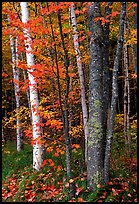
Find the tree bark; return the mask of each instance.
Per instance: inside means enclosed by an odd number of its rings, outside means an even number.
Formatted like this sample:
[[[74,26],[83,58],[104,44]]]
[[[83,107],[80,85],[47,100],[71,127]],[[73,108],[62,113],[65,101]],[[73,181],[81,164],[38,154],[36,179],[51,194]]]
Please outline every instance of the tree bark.
[[[120,19],[119,26],[119,31],[117,43],[117,47],[116,54],[114,62],[113,72],[112,87],[112,98],[111,103],[110,116],[110,120],[108,132],[107,136],[106,147],[105,153],[104,168],[104,180],[106,184],[109,180],[110,166],[111,148],[112,138],[114,126],[114,122],[116,111],[116,107],[118,92],[117,78],[118,76],[118,68],[121,55],[123,42],[124,28],[124,24],[126,12],[126,2],[122,2],[121,5]]]
[[[35,63],[34,60],[34,56],[32,53],[33,51],[31,47],[31,40],[29,29],[28,29],[24,27],[23,31],[24,33],[24,39],[26,50],[26,54],[28,69],[28,77],[30,82],[29,86],[30,94],[31,110],[32,116],[32,130],[34,143],[33,146],[33,168],[39,171],[43,162],[43,147],[41,143],[40,142],[41,136],[42,136],[40,124],[40,117],[38,111],[39,102],[38,97],[37,84],[33,75],[34,68],[33,67]],[[29,19],[29,15],[28,6],[27,2],[20,2],[22,17],[22,21],[24,24],[25,25],[28,23]]]
[[[82,109],[83,119],[84,128],[85,140],[85,160],[87,164],[87,147],[88,133],[89,135],[88,128],[88,117],[87,106],[85,96],[85,83],[84,78],[82,65],[82,61],[80,51],[78,39],[77,28],[76,24],[75,7],[74,3],[72,3],[71,10],[71,18],[73,31],[74,47],[76,55],[77,64],[79,77],[80,81],[81,98]]]
[[[103,71],[102,67],[103,59],[102,52],[103,34],[102,27],[100,21],[101,20],[95,21],[94,19],[101,16],[100,9],[100,2],[94,2],[93,5],[89,6],[88,14],[89,22],[89,28],[92,33],[90,36],[90,68],[89,89],[89,120],[88,124],[89,128],[88,145],[88,151],[87,172],[87,184],[90,189],[91,190],[95,191],[99,183],[103,183],[103,135],[104,137],[103,130],[103,113],[102,109],[103,105],[102,103],[103,85]]]
[[[129,132],[130,126],[130,87],[129,80],[128,63],[128,51],[126,43],[126,41],[124,38],[124,67],[125,77],[124,94],[124,132],[126,140],[126,144],[128,144],[128,147],[130,153],[131,140],[131,137]],[[126,23],[125,21],[124,28],[124,32],[126,32]]]
[[[135,44],[133,45],[134,55],[134,70],[137,75],[137,44]],[[134,21],[134,29],[137,29],[137,7],[138,6],[134,7],[134,13],[133,17]],[[136,3],[138,2],[133,2]]]
[[[114,3],[112,2],[107,2],[107,6],[105,8],[105,15],[104,13],[105,20],[109,20],[109,22],[105,22],[105,24],[103,30],[104,39],[103,42],[103,132],[104,136],[103,145],[103,159],[105,156],[106,140],[107,128],[108,128],[107,126],[109,118],[108,117],[110,106],[110,94],[111,86],[110,88],[111,83],[109,67],[109,41],[110,23],[110,17],[107,16],[110,16],[112,10],[113,9],[109,7]]]
[[[10,45],[12,56],[12,67],[13,71],[14,87],[15,96],[16,106],[16,129],[17,145],[17,151],[20,152],[23,147],[23,142],[22,137],[23,137],[22,133],[22,129],[19,116],[20,106],[20,96],[19,79],[19,70],[17,66],[18,64],[17,43],[17,39],[16,37],[16,42],[14,43],[13,37],[11,31],[10,33]],[[8,17],[9,25],[10,23],[10,17]]]
[[[64,128],[66,144],[66,157],[67,173],[68,179],[72,178],[71,177],[71,147],[69,135],[69,119],[68,121],[69,111],[68,102],[69,86],[70,80],[68,72],[69,72],[69,61],[68,52],[65,45],[64,36],[62,30],[61,17],[60,10],[58,10],[58,20],[60,31],[61,40],[64,52],[64,63],[66,71],[66,75],[65,79],[66,83],[65,97],[64,102]],[[70,184],[70,196],[71,198],[75,196],[75,183],[73,182],[71,183]],[[58,2],[55,3],[58,5]]]

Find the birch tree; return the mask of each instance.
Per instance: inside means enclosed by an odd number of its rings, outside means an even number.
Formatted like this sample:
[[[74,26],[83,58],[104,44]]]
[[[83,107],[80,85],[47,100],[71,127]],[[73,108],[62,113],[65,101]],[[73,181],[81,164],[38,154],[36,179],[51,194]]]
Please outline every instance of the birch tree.
[[[17,145],[17,151],[19,152],[23,147],[22,133],[22,129],[19,116],[20,104],[20,96],[19,79],[19,70],[17,66],[18,64],[18,56],[17,51],[18,53],[18,47],[17,49],[18,45],[18,40],[16,36],[16,40],[15,43],[11,32],[10,33],[10,45],[12,56],[12,67],[13,73],[14,89],[15,93],[16,109],[16,129]],[[10,17],[8,17],[9,25],[10,23]]]
[[[124,127],[125,141],[127,145],[128,143],[129,147],[129,151],[130,151],[131,141],[130,132],[129,134],[130,124],[130,87],[129,80],[128,63],[128,51],[126,43],[126,39],[124,39],[124,50],[123,48],[124,56],[124,71],[125,75],[124,86]],[[124,34],[126,31],[126,22],[125,20],[124,27]]]
[[[40,144],[40,140],[42,136],[40,124],[40,116],[38,112],[39,101],[38,98],[37,84],[33,75],[34,68],[32,67],[35,65],[33,51],[31,47],[31,43],[32,39],[31,40],[29,28],[26,28],[26,26],[29,20],[29,15],[28,6],[27,2],[20,2],[22,18],[22,21],[24,25],[23,31],[24,33],[24,39],[26,50],[26,55],[28,70],[28,76],[30,83],[29,81],[30,99],[31,108],[32,120],[32,131],[34,143],[33,146],[33,168],[37,170],[40,170],[41,165],[43,162],[43,147],[41,143]]]
[[[109,128],[108,131],[106,143],[105,157],[104,164],[104,180],[106,184],[109,180],[110,163],[111,151],[111,145],[113,132],[114,126],[114,122],[116,111],[116,107],[118,92],[118,87],[117,83],[118,71],[119,63],[121,55],[123,42],[124,28],[124,24],[126,12],[126,2],[122,2],[121,5],[120,19],[119,26],[119,31],[117,43],[116,55],[115,57],[113,70],[112,87],[112,97],[111,101],[110,116]]]
[[[85,160],[87,163],[87,148],[88,132],[88,117],[87,106],[85,96],[85,85],[83,71],[82,65],[82,61],[80,51],[78,39],[77,28],[76,21],[75,10],[75,6],[73,2],[72,1],[71,10],[71,17],[73,32],[74,47],[76,55],[76,59],[77,63],[78,71],[80,82],[81,98],[82,109],[83,119],[84,128],[85,140]]]
[[[133,45],[134,59],[134,68],[136,75],[137,73],[137,44],[135,44]],[[135,6],[134,9],[134,13],[133,17],[134,21],[134,29],[137,29],[137,6]],[[136,3],[135,1],[134,3]]]

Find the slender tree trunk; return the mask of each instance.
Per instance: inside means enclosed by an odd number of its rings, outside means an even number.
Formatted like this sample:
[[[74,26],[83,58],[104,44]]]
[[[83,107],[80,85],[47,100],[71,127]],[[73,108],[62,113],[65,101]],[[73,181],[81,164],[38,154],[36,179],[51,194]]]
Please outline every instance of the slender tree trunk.
[[[110,79],[109,62],[109,38],[110,26],[110,22],[105,22],[104,28],[103,31],[103,35],[105,36],[103,42],[103,132],[104,136],[103,145],[103,157],[105,157],[106,140],[106,136],[108,127],[107,128],[108,120],[109,120],[108,115],[110,107],[110,87],[111,83]],[[107,2],[107,5],[105,9],[105,15],[104,13],[105,20],[110,20],[110,17],[106,17],[109,16],[111,13],[112,9],[109,7],[114,3],[112,2]]]
[[[103,113],[102,108],[103,106],[102,102],[103,86],[103,72],[102,65],[103,61],[102,50],[103,36],[102,27],[100,21],[96,21],[93,19],[101,16],[100,9],[100,2],[93,2],[93,5],[89,7],[88,13],[89,17],[89,28],[92,33],[90,36],[90,68],[89,89],[89,120],[88,124],[89,128],[88,145],[88,151],[87,172],[87,184],[90,189],[91,190],[95,191],[99,183],[103,183],[103,138],[104,134],[103,133]]]
[[[62,103],[62,99],[61,95],[62,96],[61,92],[63,91],[61,91],[60,78],[59,74],[58,59],[57,53],[56,42],[55,37],[53,29],[52,22],[50,15],[49,14],[50,25],[52,33],[52,38],[55,43],[54,46],[55,57],[56,69],[57,86],[58,88],[58,95],[60,106],[62,118],[63,124],[65,123],[64,113]],[[49,12],[49,7],[47,2],[47,7]],[[53,64],[53,59],[51,54],[52,62]]]
[[[5,108],[4,117],[7,118],[7,105]],[[5,97],[7,100],[7,92],[5,88]]]
[[[67,175],[70,180],[71,177],[71,147],[69,135],[69,119],[68,121],[69,111],[68,102],[69,86],[70,80],[68,72],[69,72],[69,61],[68,52],[65,45],[64,36],[62,30],[61,17],[60,10],[58,10],[58,20],[60,31],[61,40],[64,52],[64,63],[66,71],[66,75],[65,79],[66,83],[65,97],[64,102],[64,128],[66,144],[66,159],[67,171]],[[70,184],[70,197],[74,197],[75,195],[75,183],[73,182],[71,183]],[[58,5],[58,2],[55,3]]]
[[[3,124],[2,125],[2,143],[5,143],[4,131]]]
[[[137,44],[135,44],[133,45],[134,55],[134,68],[136,75],[137,73]],[[134,7],[134,13],[133,17],[134,21],[134,29],[137,29],[137,7]],[[136,3],[138,2],[133,2]]]
[[[111,145],[113,132],[114,126],[114,122],[116,111],[116,107],[118,91],[117,79],[118,75],[118,68],[121,55],[122,49],[123,40],[124,30],[124,24],[126,12],[126,2],[122,2],[121,5],[120,19],[119,26],[119,31],[117,45],[116,55],[115,57],[113,71],[112,88],[112,98],[111,102],[110,117],[110,122],[109,127],[106,144],[105,156],[104,167],[104,180],[106,184],[109,180],[110,165],[111,149]]]
[[[125,142],[127,145],[127,88],[126,79],[126,75],[125,77],[124,84],[125,82],[124,87],[124,130]]]
[[[80,51],[78,39],[77,28],[76,24],[75,7],[74,3],[72,3],[71,10],[71,18],[73,31],[74,47],[76,55],[77,64],[79,77],[80,81],[81,98],[82,109],[83,119],[84,128],[85,140],[85,160],[87,164],[87,149],[88,133],[89,135],[88,128],[88,119],[87,106],[85,96],[85,85],[83,71],[82,65],[82,61]]]
[[[126,41],[124,38],[124,62],[125,78],[124,95],[124,132],[126,140],[126,144],[128,144],[128,148],[130,153],[131,139],[131,137],[129,132],[130,126],[130,120],[129,122],[130,118],[130,86],[129,81],[128,64],[128,51],[126,43]],[[125,21],[124,28],[124,32],[126,32],[126,23]]]
[[[16,42],[14,43],[13,37],[11,33],[10,34],[10,45],[12,56],[12,67],[13,71],[14,87],[15,94],[16,108],[16,129],[17,145],[17,149],[18,153],[23,147],[22,133],[22,129],[19,116],[20,104],[20,96],[19,79],[19,69],[17,67],[18,63],[17,44],[17,39],[16,37]],[[8,17],[8,20],[10,24],[10,17]]]
[[[34,62],[34,56],[32,53],[31,42],[32,38],[31,40],[29,29],[24,28],[24,36],[25,40],[26,54],[28,69],[28,77],[30,82],[29,86],[30,94],[31,110],[32,116],[32,130],[34,143],[33,146],[33,168],[40,171],[41,165],[43,162],[43,147],[41,143],[40,144],[40,140],[42,136],[40,124],[40,117],[38,111],[39,102],[38,97],[37,84],[35,80],[35,78],[32,73],[33,73],[34,70],[33,67],[35,63]],[[25,26],[28,23],[29,19],[29,15],[28,6],[27,2],[20,2],[22,18],[22,22],[23,22]]]
[[[72,127],[74,126],[74,120],[73,107],[73,103],[71,99],[69,107],[69,132],[72,131]],[[69,87],[69,91],[70,93],[73,89],[73,85],[72,87],[73,80],[71,75],[70,78]],[[69,14],[69,28],[71,25],[71,9],[69,6],[69,12],[68,10]],[[71,64],[69,64],[72,68],[73,64],[72,62],[72,58],[70,55],[69,58],[69,63]],[[72,136],[68,136],[70,137],[70,142],[72,146],[73,141],[73,137]],[[71,33],[69,33],[69,41],[71,41],[72,35],[71,37]]]
[[[17,130],[16,128],[17,134],[17,151],[21,151],[19,150],[23,149],[23,134],[21,125],[19,111],[20,113],[20,88],[18,83],[17,81],[16,87],[17,85],[17,93],[14,94],[18,95],[16,97],[16,103],[17,119]],[[20,71],[18,67],[18,37],[16,37],[15,47],[16,51],[15,49],[16,53],[15,54],[16,60],[15,58],[16,62],[16,70],[15,77],[17,78],[15,78],[18,82],[19,81],[20,73]]]

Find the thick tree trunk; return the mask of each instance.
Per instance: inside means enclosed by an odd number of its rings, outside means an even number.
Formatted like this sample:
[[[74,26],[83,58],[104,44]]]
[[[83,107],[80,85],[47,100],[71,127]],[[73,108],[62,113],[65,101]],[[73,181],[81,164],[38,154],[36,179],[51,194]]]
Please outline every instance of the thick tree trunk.
[[[85,85],[83,71],[82,65],[82,61],[80,51],[78,39],[77,28],[76,24],[75,7],[74,3],[72,3],[71,10],[71,18],[73,31],[74,47],[76,55],[77,64],[79,77],[80,81],[81,97],[82,110],[83,116],[84,131],[85,137],[85,160],[87,164],[87,147],[88,133],[89,135],[88,128],[88,119],[87,106],[85,96]]]
[[[112,88],[112,98],[111,103],[110,116],[110,120],[108,132],[106,144],[105,156],[104,167],[104,180],[106,184],[109,180],[110,165],[111,149],[112,136],[114,127],[114,122],[116,111],[116,107],[118,91],[117,79],[118,75],[118,68],[121,55],[123,42],[124,28],[124,24],[126,12],[126,2],[122,2],[121,5],[120,19],[119,26],[119,31],[117,45],[116,55],[115,57],[113,71]]]
[[[103,36],[102,29],[100,22],[101,21],[96,21],[93,19],[101,16],[100,9],[100,3],[98,2],[94,2],[92,6],[89,7],[88,16],[89,14],[89,26],[90,30],[92,33],[90,37],[90,68],[89,89],[89,120],[88,124],[89,128],[88,145],[88,151],[87,172],[87,180],[88,186],[91,190],[95,191],[97,186],[99,183],[103,183],[103,128],[103,123],[102,125],[103,119],[102,103],[103,79],[102,81],[103,76],[102,61],[103,60],[102,51]]]
[[[30,94],[31,110],[32,116],[32,128],[34,144],[33,145],[33,168],[37,170],[40,170],[41,165],[43,162],[43,147],[41,143],[40,142],[41,136],[42,136],[40,124],[40,117],[38,111],[39,102],[38,97],[37,84],[35,80],[35,78],[32,73],[33,73],[34,70],[33,67],[35,63],[34,62],[34,55],[32,54],[31,41],[32,40],[30,36],[29,29],[24,28],[24,34],[26,51],[26,55],[28,68],[28,77],[30,82],[29,86]],[[27,2],[20,2],[22,17],[22,21],[26,26],[26,22],[27,24],[29,20],[29,14]]]

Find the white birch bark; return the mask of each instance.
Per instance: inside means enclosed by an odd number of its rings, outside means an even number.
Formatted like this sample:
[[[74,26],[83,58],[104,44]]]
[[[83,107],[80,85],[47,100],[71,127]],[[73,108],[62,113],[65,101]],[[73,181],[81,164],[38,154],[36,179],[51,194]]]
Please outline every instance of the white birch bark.
[[[10,45],[12,56],[12,63],[13,77],[15,81],[14,82],[15,99],[16,101],[16,114],[17,112],[16,121],[16,129],[17,145],[17,151],[19,152],[22,148],[23,143],[22,138],[22,129],[20,123],[19,113],[20,105],[20,93],[19,82],[18,84],[19,80],[19,70],[16,65],[18,65],[18,61],[17,46],[17,37],[16,40],[15,45],[14,42],[13,37],[11,33],[10,34]],[[10,17],[8,17],[9,25],[10,23]],[[15,46],[15,50],[14,48]]]
[[[19,113],[20,109],[20,88],[18,83],[14,85],[16,86],[14,87],[16,87],[15,90],[16,104],[16,108],[17,116],[16,121],[17,119],[16,123],[17,139],[17,151],[20,151],[21,150],[23,146],[23,142],[22,137],[23,139],[22,130],[20,119]],[[15,54],[16,60],[15,58],[16,66],[16,70],[13,71],[14,75],[14,77],[17,81],[17,83],[19,80],[20,76],[20,72],[18,66],[18,37],[16,37],[15,48],[16,53]]]
[[[88,119],[87,108],[85,96],[85,88],[84,84],[85,86],[83,71],[82,65],[82,61],[80,51],[78,39],[77,28],[76,24],[75,7],[74,3],[72,3],[71,10],[71,17],[73,32],[74,47],[76,55],[77,64],[79,77],[80,81],[81,97],[82,110],[83,114],[84,133],[85,135],[85,160],[87,163],[87,143],[89,131],[88,130]]]
[[[35,143],[33,145],[33,168],[39,171],[42,163],[43,163],[43,148],[42,144],[39,143],[39,137],[40,139],[42,135],[41,130],[41,128],[39,124],[40,122],[40,117],[38,111],[39,102],[38,98],[37,85],[35,78],[32,74],[33,70],[34,70],[33,67],[35,63],[34,60],[34,56],[32,53],[31,43],[31,39],[29,29],[26,29],[25,26],[23,31],[24,33],[25,41],[24,39],[26,50],[26,56],[28,68],[28,76],[30,83],[29,85],[30,95],[31,110],[32,116],[32,128],[33,138],[35,141]],[[22,22],[25,24],[28,23],[29,19],[29,15],[28,6],[27,2],[20,2],[22,18]]]
[[[130,113],[130,88],[129,79],[128,64],[128,51],[126,43],[126,41],[124,38],[124,61],[125,77],[125,85],[124,89],[125,94],[124,107],[124,132],[126,136],[126,142],[127,142],[129,146],[129,151],[130,149],[131,141],[131,137],[129,132],[130,126],[130,117],[129,119]],[[126,23],[125,21],[124,28],[124,32],[126,32]]]
[[[5,143],[4,132],[3,128],[4,130],[3,125],[3,123],[2,126],[2,143]]]

